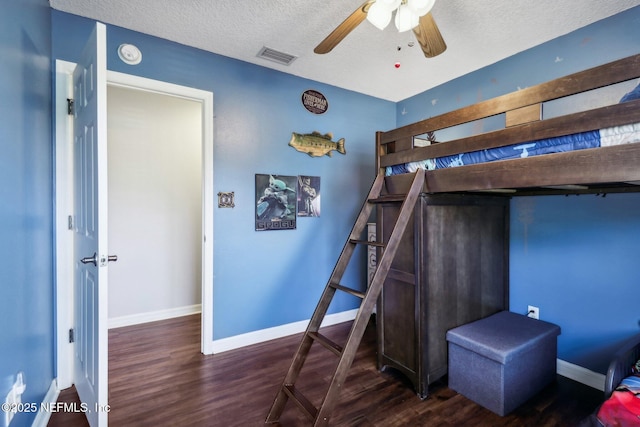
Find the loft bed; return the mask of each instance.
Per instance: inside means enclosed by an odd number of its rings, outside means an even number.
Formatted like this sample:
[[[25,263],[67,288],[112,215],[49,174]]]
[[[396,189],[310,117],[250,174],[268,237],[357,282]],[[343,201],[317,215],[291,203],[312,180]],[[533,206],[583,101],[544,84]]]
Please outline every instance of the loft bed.
[[[387,194],[401,194],[406,192],[416,167],[426,168],[424,193],[481,192],[488,191],[513,195],[625,192],[640,191],[640,144],[632,144],[640,141],[640,85],[629,91],[640,76],[640,54],[626,58],[465,107],[386,132],[377,132],[377,166],[386,170],[385,182]],[[586,96],[608,88],[611,92],[626,81],[627,89],[615,95],[615,100],[626,101],[546,118],[545,113],[549,106],[575,96]],[[470,127],[483,121],[498,122],[497,129],[475,135],[459,137],[445,142],[438,142],[438,135],[459,127]],[[482,158],[483,163],[468,164],[475,157]],[[506,159],[499,159],[505,152],[511,155]],[[559,141],[560,148],[553,147]]]
[[[388,239],[401,209],[392,201],[407,193],[418,167],[426,168],[423,189],[389,270],[377,304],[378,369],[392,368],[407,377],[420,397],[427,397],[429,385],[445,376],[448,370],[446,332],[450,329],[509,308],[509,197],[517,195],[640,192],[640,143],[640,117],[640,92],[640,54],[630,57],[482,102],[386,132],[377,132],[377,167],[389,172],[378,204],[376,233],[383,243]],[[469,157],[493,157],[494,151],[517,152],[516,158],[494,160],[485,163],[469,164]],[[486,132],[468,135],[461,132],[478,129],[478,122]],[[578,133],[578,142],[566,142]],[[568,147],[575,151],[555,152]],[[582,111],[574,111],[577,103]],[[552,153],[536,155],[536,151]]]

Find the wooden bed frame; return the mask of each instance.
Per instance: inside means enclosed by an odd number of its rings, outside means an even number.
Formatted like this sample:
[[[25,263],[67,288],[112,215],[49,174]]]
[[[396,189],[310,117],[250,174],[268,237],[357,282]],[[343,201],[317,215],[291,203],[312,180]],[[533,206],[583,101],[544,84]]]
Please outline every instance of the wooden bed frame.
[[[640,100],[636,100],[544,120],[540,118],[543,103],[634,79],[640,77],[640,58],[639,54],[462,108],[386,132],[377,132],[377,168],[432,158],[521,143],[539,139],[640,122]],[[425,175],[425,192],[434,193],[472,191],[503,190],[515,195],[616,192],[640,191],[640,171],[640,144],[622,145],[551,154],[520,159],[507,160],[429,171]],[[506,118],[504,129],[423,147],[414,147],[413,141],[416,136],[504,113]],[[386,177],[387,194],[401,194],[407,191],[413,173]],[[570,185],[580,185],[579,189],[570,189]],[[547,188],[561,185],[561,189]]]
[[[390,268],[377,304],[378,362],[379,369],[393,368],[408,377],[421,399],[427,396],[429,385],[443,377],[448,371],[446,332],[450,329],[509,308],[509,197],[516,195],[624,192],[640,191],[640,143],[628,144],[426,171],[424,186]],[[604,128],[640,122],[640,99],[549,119],[541,119],[542,103],[640,77],[640,55],[627,58],[463,108],[390,131],[377,133],[378,168],[416,161]],[[504,113],[506,124],[503,129],[465,138],[414,148],[414,137]],[[386,242],[399,214],[399,207],[391,203],[380,203],[377,208],[377,237]],[[386,177],[383,193],[390,196],[406,194],[415,175],[405,173]]]

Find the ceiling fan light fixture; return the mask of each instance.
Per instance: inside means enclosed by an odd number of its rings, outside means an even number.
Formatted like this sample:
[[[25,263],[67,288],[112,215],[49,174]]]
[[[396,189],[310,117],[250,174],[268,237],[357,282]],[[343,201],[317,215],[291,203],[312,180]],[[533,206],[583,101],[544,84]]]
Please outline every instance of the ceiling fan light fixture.
[[[409,31],[419,25],[421,17],[428,13],[433,7],[435,0],[374,0],[368,8],[366,19],[378,29],[383,30],[388,26],[395,10],[395,26],[399,32]]]
[[[402,16],[396,17],[401,30],[413,29],[414,34],[426,58],[431,58],[443,53],[447,47],[430,11],[436,0],[364,0],[363,4],[350,15],[321,42],[313,51],[318,54],[325,54],[329,52],[366,19],[382,31],[387,27],[394,12],[403,16],[405,7],[412,15],[403,22]]]
[[[393,8],[388,7],[386,3],[382,0],[373,3],[369,8],[367,14],[367,20],[380,30],[384,30],[388,25],[390,23],[393,11]]]
[[[395,19],[395,24],[399,32],[403,32],[408,31],[415,27],[419,24],[419,16],[406,4],[401,4],[396,12]]]

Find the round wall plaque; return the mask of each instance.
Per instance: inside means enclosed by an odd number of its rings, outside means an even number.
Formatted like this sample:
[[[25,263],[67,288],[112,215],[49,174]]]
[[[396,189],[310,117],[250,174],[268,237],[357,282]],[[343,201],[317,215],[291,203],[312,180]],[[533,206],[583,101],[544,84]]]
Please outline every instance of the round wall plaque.
[[[301,100],[304,107],[310,112],[316,114],[322,114],[326,112],[328,108],[328,102],[325,96],[321,93],[317,91],[313,90],[307,90],[302,93]]]

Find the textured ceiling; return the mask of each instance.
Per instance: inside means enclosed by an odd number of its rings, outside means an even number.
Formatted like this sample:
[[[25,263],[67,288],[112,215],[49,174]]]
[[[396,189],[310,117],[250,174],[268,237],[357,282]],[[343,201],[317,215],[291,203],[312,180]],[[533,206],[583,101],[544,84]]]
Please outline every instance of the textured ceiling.
[[[639,0],[438,0],[432,12],[448,48],[442,55],[429,59],[424,57],[417,43],[411,48],[407,44],[414,39],[412,32],[398,33],[392,25],[381,31],[365,21],[342,41],[332,52],[324,55],[313,54],[313,48],[365,0],[182,0],[49,0],[52,8],[170,40],[219,54],[392,101],[398,101],[609,16],[640,4]],[[256,57],[263,46],[295,55],[297,59],[288,66]],[[393,67],[398,60],[400,68]]]

